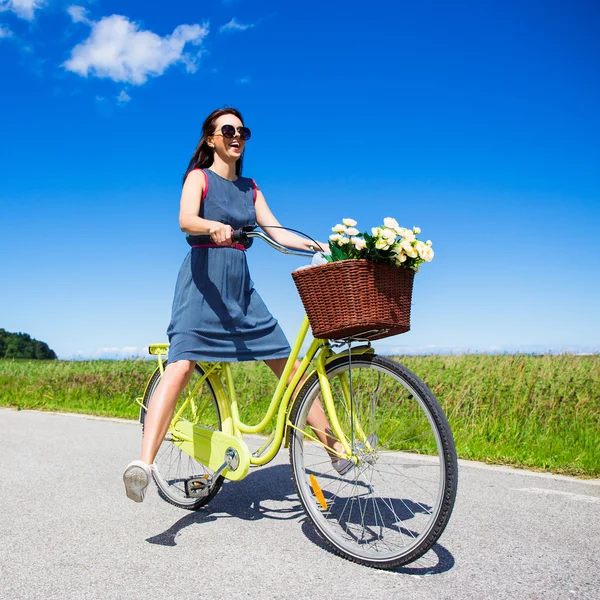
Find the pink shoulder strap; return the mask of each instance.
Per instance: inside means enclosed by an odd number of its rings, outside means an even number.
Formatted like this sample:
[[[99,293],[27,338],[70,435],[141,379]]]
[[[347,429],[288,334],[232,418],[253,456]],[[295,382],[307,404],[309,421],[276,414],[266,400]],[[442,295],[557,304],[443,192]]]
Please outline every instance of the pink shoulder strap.
[[[204,170],[200,169],[204,177],[205,184],[201,199],[203,202],[206,197],[208,192],[209,184],[208,178]]]
[[[193,171],[197,170],[201,171],[202,175],[203,175],[205,184],[201,199],[202,202],[206,197],[208,192],[209,184],[208,178],[204,170],[199,168],[195,168],[197,169],[193,169]]]
[[[257,193],[257,187],[256,183],[254,179],[252,179],[254,190],[253,197],[253,201],[254,205],[256,203]]]

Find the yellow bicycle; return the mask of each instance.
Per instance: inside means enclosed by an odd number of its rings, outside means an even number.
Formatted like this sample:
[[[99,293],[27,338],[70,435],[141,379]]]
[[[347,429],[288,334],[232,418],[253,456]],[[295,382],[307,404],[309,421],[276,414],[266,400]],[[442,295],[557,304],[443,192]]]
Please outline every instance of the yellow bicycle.
[[[435,544],[449,521],[457,490],[457,459],[452,435],[446,418],[434,395],[416,375],[394,360],[376,355],[368,339],[373,331],[342,340],[313,339],[290,384],[286,385],[310,325],[306,315],[264,418],[257,425],[246,425],[240,419],[230,363],[197,363],[192,377],[177,404],[172,422],[155,460],[159,472],[153,474],[161,497],[175,506],[194,511],[207,504],[217,493],[225,480],[238,481],[247,476],[250,466],[263,466],[273,459],[283,444],[289,448],[293,479],[302,507],[319,533],[340,555],[365,565],[381,568],[397,567],[416,560]],[[322,404],[332,429],[325,433],[342,444],[343,453],[325,446],[306,422],[314,402]],[[141,403],[140,420],[143,426],[147,407],[164,371],[169,344],[152,344],[148,351],[157,356],[158,364],[146,387]],[[276,416],[275,430],[258,450],[250,452],[243,435],[263,432]],[[312,256],[311,252],[287,249],[260,232],[237,232],[236,236],[258,237],[285,254]],[[352,462],[353,467],[341,476],[331,464],[332,455]],[[297,390],[301,379],[306,373],[307,378]]]

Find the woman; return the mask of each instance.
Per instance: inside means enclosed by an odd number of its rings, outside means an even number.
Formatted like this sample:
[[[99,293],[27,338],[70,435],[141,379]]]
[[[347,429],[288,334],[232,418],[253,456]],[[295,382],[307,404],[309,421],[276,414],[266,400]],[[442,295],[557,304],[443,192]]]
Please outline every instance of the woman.
[[[259,224],[276,241],[287,247],[316,251],[312,242],[285,230],[268,227],[280,225],[270,210],[262,193],[252,179],[242,177],[242,165],[245,146],[251,131],[244,126],[242,115],[234,108],[218,109],[209,115],[203,124],[202,135],[185,174],[180,204],[180,225],[192,247],[181,266],[177,280],[170,324],[167,331],[170,343],[169,359],[162,378],[153,395],[146,415],[141,458],[129,464],[123,475],[127,496],[137,502],[143,501],[151,476],[154,458],[167,431],[179,396],[191,378],[196,362],[264,360],[279,379],[291,350],[283,332],[254,288],[249,275],[244,247],[232,241],[232,231],[246,225]],[[324,443],[333,443],[322,432],[330,429],[322,408],[314,406],[308,420]],[[349,462],[332,458],[334,466],[338,471],[346,470]],[[301,363],[296,361],[290,380]]]

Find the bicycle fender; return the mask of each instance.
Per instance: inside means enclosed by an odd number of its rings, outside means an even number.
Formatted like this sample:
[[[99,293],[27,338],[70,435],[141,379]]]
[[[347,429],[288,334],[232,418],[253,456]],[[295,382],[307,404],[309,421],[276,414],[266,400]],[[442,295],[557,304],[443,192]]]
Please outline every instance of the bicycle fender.
[[[375,354],[375,349],[368,345],[363,345],[352,348],[352,356],[356,355],[371,354]],[[332,353],[326,360],[326,365],[335,360],[341,357],[348,355],[348,349],[338,353]]]

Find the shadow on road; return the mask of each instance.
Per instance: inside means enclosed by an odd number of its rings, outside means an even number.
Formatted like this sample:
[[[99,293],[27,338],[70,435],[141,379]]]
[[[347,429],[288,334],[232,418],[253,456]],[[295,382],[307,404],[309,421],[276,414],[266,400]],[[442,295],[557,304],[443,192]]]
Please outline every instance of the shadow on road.
[[[234,518],[251,521],[267,518],[272,519],[297,519],[304,513],[296,495],[289,465],[275,465],[254,470],[246,478],[239,482],[226,481],[222,489],[207,507],[194,512],[185,512],[185,516],[180,519],[164,532],[147,539],[150,543],[168,546],[176,546],[175,538],[179,532],[190,525],[205,523],[224,518]]]
[[[302,523],[302,533],[313,543],[328,552],[336,554],[316,531],[308,518],[302,518],[304,512],[296,494],[289,465],[275,465],[253,470],[248,477],[239,482],[226,482],[221,490],[208,506],[198,511],[188,512],[165,531],[146,539],[150,543],[165,546],[176,546],[176,536],[185,528],[192,525],[205,523],[225,518],[233,518],[251,521],[263,519],[297,520]],[[390,570],[398,573],[414,575],[431,575],[446,572],[454,566],[455,562],[451,553],[438,543],[424,556],[407,566]]]

